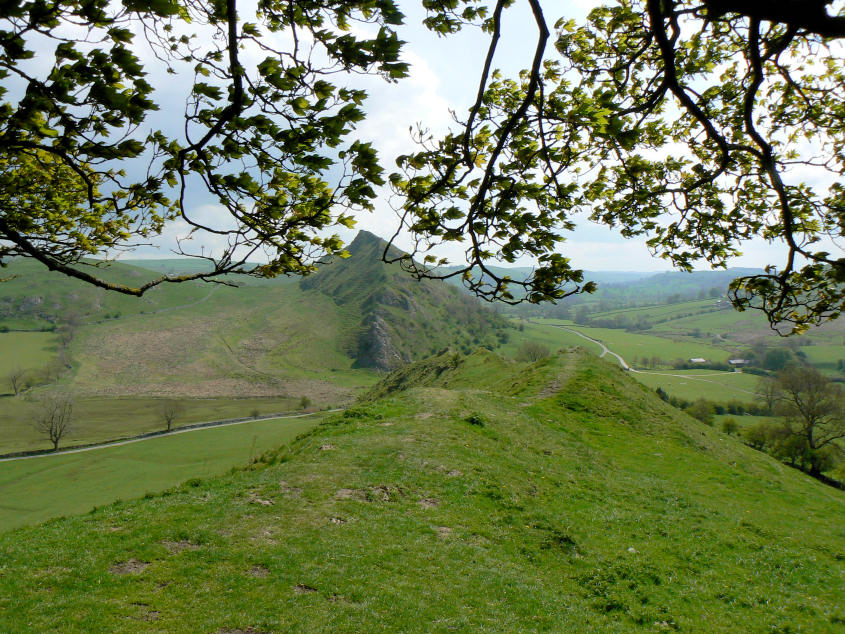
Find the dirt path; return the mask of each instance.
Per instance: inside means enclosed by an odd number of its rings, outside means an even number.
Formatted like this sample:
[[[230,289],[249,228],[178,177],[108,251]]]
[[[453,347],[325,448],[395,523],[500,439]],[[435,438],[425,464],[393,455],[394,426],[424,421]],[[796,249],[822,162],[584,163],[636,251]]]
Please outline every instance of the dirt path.
[[[1,462],[50,457],[78,453],[111,447],[115,447],[158,438],[221,427],[237,425],[260,421],[293,419],[343,411],[343,408],[307,413],[278,416],[270,416],[231,421],[212,421],[193,424],[189,427],[176,429],[172,431],[129,438],[117,441],[107,441],[97,444],[73,449],[69,449],[31,455],[0,458]]]

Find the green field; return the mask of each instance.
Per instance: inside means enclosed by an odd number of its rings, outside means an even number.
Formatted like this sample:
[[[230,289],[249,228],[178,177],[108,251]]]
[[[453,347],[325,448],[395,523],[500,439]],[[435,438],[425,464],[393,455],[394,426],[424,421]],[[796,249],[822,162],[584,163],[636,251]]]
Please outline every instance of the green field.
[[[11,387],[8,383],[7,377],[11,372],[20,369],[30,373],[38,371],[49,365],[56,355],[56,338],[54,334],[49,332],[6,332],[0,334],[0,394],[11,391]]]
[[[651,335],[632,333],[616,329],[584,327],[556,320],[537,320],[542,324],[551,326],[564,325],[604,343],[610,349],[623,357],[631,365],[634,358],[657,357],[669,364],[676,359],[686,360],[692,358],[699,357],[718,362],[726,361],[729,356],[729,351],[713,345],[686,340],[677,340]]]
[[[652,306],[624,308],[590,313],[590,318],[600,319],[623,315],[639,318],[643,318],[652,320],[670,318],[683,314],[716,309],[716,299],[705,299],[671,304],[660,304]]]
[[[713,420],[715,429],[721,429],[722,423],[727,419],[732,419],[736,421],[741,431],[762,423],[765,424],[776,424],[780,421],[773,417],[766,416],[746,415],[737,415],[726,414],[722,415],[714,415]]]
[[[303,418],[256,421],[225,427],[197,430],[123,445],[64,455],[53,455],[21,460],[0,462],[0,531],[64,515],[84,513],[94,507],[161,491],[191,478],[200,478],[220,474],[232,467],[244,465],[264,452],[290,442],[297,436],[319,423],[321,414]]]
[[[759,377],[753,375],[733,372],[723,372],[700,370],[672,370],[664,372],[656,371],[645,371],[631,374],[636,380],[653,389],[661,387],[671,396],[691,401],[702,397],[717,403],[736,400],[746,403],[754,401]]]
[[[93,513],[0,534],[0,630],[84,632],[149,630],[187,632],[260,631],[569,631],[834,632],[845,624],[845,496],[673,409],[618,368],[576,351],[532,365],[516,364],[484,352],[465,362],[448,355],[407,371],[406,389],[338,415],[254,468],[187,485],[163,495],[102,507]]]
[[[112,399],[80,399],[74,402],[72,429],[60,445],[65,446],[98,442],[164,429],[164,425],[160,410],[162,399],[142,398],[116,398]],[[299,398],[283,398],[205,399],[179,399],[183,409],[174,422],[175,427],[197,422],[204,422],[252,416],[255,412],[261,415],[295,411],[301,408]],[[8,397],[0,399],[0,427],[5,431],[0,440],[0,453],[50,448],[49,442],[37,433],[32,424],[33,415],[37,410],[37,404],[19,397],[14,399]]]
[[[723,360],[728,354],[718,347],[681,341],[675,341],[655,336],[630,333],[621,330],[583,327],[557,320],[536,320],[539,322],[524,324],[523,330],[514,332],[508,345],[502,347],[502,352],[512,357],[525,341],[541,343],[553,351],[561,348],[577,346],[593,354],[601,354],[599,346],[559,326],[563,325],[594,339],[603,341],[610,350],[619,353],[630,365],[634,358],[657,356],[669,362],[679,357],[685,359],[698,356],[710,359]],[[755,386],[760,378],[750,374],[704,370],[676,370],[669,368],[662,370],[647,370],[631,373],[632,377],[652,389],[661,387],[673,396],[688,400],[703,398],[717,402],[736,400],[747,402],[754,401]],[[617,363],[612,357],[606,357],[609,362]]]
[[[800,349],[806,356],[808,362],[828,374],[832,374],[836,376],[842,376],[843,371],[839,369],[838,364],[840,360],[845,360],[845,345],[839,343],[828,341],[824,342],[815,340],[814,345],[801,347]]]

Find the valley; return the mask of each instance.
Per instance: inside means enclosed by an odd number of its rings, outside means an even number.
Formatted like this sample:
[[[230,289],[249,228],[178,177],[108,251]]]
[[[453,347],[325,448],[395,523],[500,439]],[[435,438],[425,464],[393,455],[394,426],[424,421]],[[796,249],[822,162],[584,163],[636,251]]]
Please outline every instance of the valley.
[[[621,630],[746,631],[769,629],[833,631],[841,627],[845,504],[840,493],[676,411],[619,369],[582,351],[569,351],[533,364],[516,363],[484,350],[459,359],[448,353],[405,368],[402,380],[392,375],[368,399],[231,475],[195,481],[140,500],[110,504],[86,514],[0,535],[4,574],[0,578],[0,627],[7,629],[24,618],[35,629],[131,631],[145,627],[176,631],[277,631],[416,629],[421,622],[454,629],[593,631]],[[60,593],[61,603],[42,599],[45,593]],[[190,608],[199,601],[205,606],[199,614]]]
[[[133,631],[149,625],[167,631],[375,631],[388,619],[391,630],[413,629],[419,618],[447,629],[595,631],[645,629],[697,631],[834,630],[842,626],[845,498],[841,492],[747,444],[746,434],[777,419],[761,412],[760,381],[777,373],[772,365],[799,361],[837,382],[843,375],[845,329],[837,321],[795,340],[780,338],[757,316],[729,311],[720,297],[704,297],[688,279],[689,299],[614,288],[571,306],[489,309],[452,286],[414,281],[377,260],[383,242],[364,232],[350,245],[350,254],[303,280],[235,280],[240,286],[190,284],[156,290],[136,305],[15,264],[9,267],[18,277],[0,287],[0,368],[6,380],[0,402],[0,453],[36,452],[37,458],[0,461],[0,629],[12,629],[24,617],[36,630]],[[73,395],[73,423],[55,455],[32,419],[50,394]],[[72,454],[60,449],[163,431],[167,404],[174,405],[173,430],[202,421],[240,419],[237,425],[194,430]],[[145,275],[142,261],[115,266],[114,275]],[[208,608],[197,620],[185,620],[198,596]],[[63,607],[42,599],[44,587],[60,591]],[[147,264],[162,272],[179,271],[179,260]],[[702,401],[711,409],[705,425],[694,406]],[[824,477],[843,477],[834,461]],[[652,281],[620,280],[623,288]]]

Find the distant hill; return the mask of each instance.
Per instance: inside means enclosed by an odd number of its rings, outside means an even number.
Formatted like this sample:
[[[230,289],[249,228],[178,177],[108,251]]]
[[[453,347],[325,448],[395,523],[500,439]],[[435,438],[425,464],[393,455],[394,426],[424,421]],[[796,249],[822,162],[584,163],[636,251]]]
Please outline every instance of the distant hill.
[[[612,284],[631,283],[648,278],[656,274],[652,272],[624,271],[584,271],[584,279],[602,284]],[[491,265],[487,267],[492,273],[500,277],[507,276],[517,282],[526,280],[533,272],[534,268],[521,266],[511,267]],[[455,287],[465,288],[460,275],[445,280]],[[436,269],[440,273],[447,274],[458,270],[462,267],[454,266],[447,266]],[[512,286],[511,291],[515,297],[525,296],[521,288]],[[478,267],[474,267],[474,273],[478,273]]]
[[[353,315],[359,320],[348,342],[349,352],[359,367],[390,370],[449,346],[469,350],[480,345],[492,346],[507,337],[505,322],[486,306],[450,285],[430,280],[416,281],[397,265],[387,265],[380,260],[387,242],[368,232],[361,230],[348,248],[350,258],[338,259],[301,281],[301,288],[329,295],[348,315]]]
[[[682,272],[676,271],[636,274],[641,277],[629,279],[609,277],[602,280],[600,275],[585,272],[585,278],[599,283],[595,293],[575,295],[567,298],[556,304],[547,303],[538,305],[521,304],[512,310],[526,316],[538,316],[564,318],[571,318],[577,309],[589,313],[641,306],[646,306],[707,298],[724,298],[730,284],[735,278],[762,273],[762,269],[744,268],[731,268],[726,270]]]
[[[213,288],[200,282],[163,285],[150,290],[141,298],[104,290],[82,281],[49,270],[37,261],[20,258],[12,260],[6,268],[0,270],[0,277],[7,280],[0,283],[0,326],[15,329],[28,329],[49,328],[68,318],[86,322],[150,312],[198,301]],[[130,264],[116,262],[90,269],[103,279],[135,285],[157,278],[161,273]]]
[[[686,294],[699,292],[703,290],[708,291],[715,287],[726,293],[729,284],[736,278],[763,273],[762,269],[736,267],[723,270],[697,271],[690,272],[674,271],[653,274],[640,280],[624,283],[625,287],[635,293],[644,293],[648,295],[670,294],[675,293]]]
[[[378,388],[386,397],[356,405],[246,468],[133,500],[103,505],[87,514],[0,534],[3,569],[0,585],[0,631],[341,632],[455,631],[466,632],[840,632],[845,622],[845,495],[670,407],[616,367],[575,349],[530,365],[512,362],[483,350],[463,358],[448,354],[387,378]]]
[[[182,257],[183,258],[139,259],[120,259],[121,263],[142,268],[156,272],[160,274],[170,275],[200,273],[209,271],[213,268],[210,262],[206,260],[196,258]]]

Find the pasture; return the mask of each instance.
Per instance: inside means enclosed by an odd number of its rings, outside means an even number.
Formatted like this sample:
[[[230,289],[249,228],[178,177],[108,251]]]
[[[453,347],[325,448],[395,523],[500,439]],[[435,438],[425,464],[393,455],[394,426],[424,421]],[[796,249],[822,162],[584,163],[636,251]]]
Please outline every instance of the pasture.
[[[657,371],[645,371],[631,374],[636,380],[653,389],[660,387],[672,396],[691,401],[701,398],[716,402],[723,402],[735,400],[745,403],[753,401],[756,394],[755,390],[759,377],[750,374],[701,370],[670,370],[665,372]]]
[[[587,327],[560,320],[543,319],[536,321],[539,325],[557,329],[565,333],[563,340],[571,342],[573,335],[559,326],[573,329],[591,338],[602,342],[610,349],[623,357],[630,365],[634,365],[633,359],[658,357],[666,364],[678,359],[687,359],[697,357],[720,362],[725,361],[729,356],[729,352],[718,346],[686,340],[677,340],[645,334],[633,333],[617,329]],[[583,342],[589,345],[585,340],[578,338]]]
[[[31,373],[36,372],[48,366],[55,356],[56,350],[56,337],[52,332],[6,332],[0,333],[0,394],[12,391],[7,379],[10,373],[18,369]]]
[[[99,442],[155,431],[163,430],[165,426],[160,411],[164,399],[146,398],[121,398],[107,399],[93,398],[77,400],[74,405],[72,429],[59,447]],[[174,422],[174,427],[195,423],[276,413],[289,412],[299,409],[299,398],[288,398],[200,399],[182,399],[178,401],[183,409]],[[49,442],[37,433],[32,424],[37,405],[27,399],[6,397],[0,400],[0,427],[5,431],[0,438],[0,453],[5,453],[49,448]]]
[[[631,365],[635,359],[650,358],[655,355],[667,362],[679,358],[687,359],[696,356],[723,361],[729,353],[719,347],[686,341],[676,341],[650,335],[643,335],[620,330],[577,326],[565,321],[547,319],[525,324],[523,330],[514,332],[509,343],[501,348],[502,353],[513,357],[521,344],[529,341],[543,344],[553,351],[562,348],[578,346],[595,355],[601,354],[601,347],[559,326],[565,326],[604,343],[610,350],[619,354]],[[753,401],[758,377],[749,374],[708,370],[676,370],[668,368],[660,370],[647,370],[630,374],[633,378],[652,389],[661,387],[672,396],[688,400],[703,398],[717,402],[736,400],[747,402]],[[612,357],[605,357],[610,363],[617,363]]]
[[[232,468],[245,465],[264,452],[288,443],[320,422],[321,414],[300,418],[253,421],[231,426],[197,430],[117,446],[70,454],[50,455],[29,459],[0,462],[0,531],[60,516],[85,513],[95,507],[162,491],[191,478],[202,478],[221,474]]]

